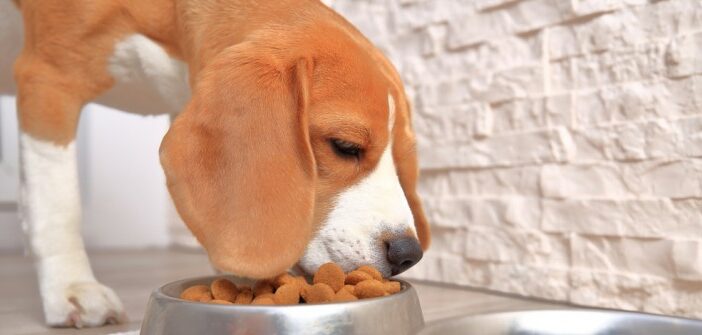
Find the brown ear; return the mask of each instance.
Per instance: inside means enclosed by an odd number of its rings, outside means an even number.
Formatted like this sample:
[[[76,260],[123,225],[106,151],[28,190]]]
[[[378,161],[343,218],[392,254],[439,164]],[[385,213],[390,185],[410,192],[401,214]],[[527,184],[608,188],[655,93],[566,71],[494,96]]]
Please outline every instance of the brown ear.
[[[264,52],[257,52],[255,45],[240,44],[224,51],[202,71],[192,99],[183,113],[177,117],[161,144],[160,154],[169,190],[179,213],[190,229],[207,251],[214,266],[223,271],[254,278],[269,277],[287,270],[300,258],[313,234],[314,187],[316,168],[308,134],[307,116],[308,92],[311,62],[303,60],[286,63]]]
[[[411,126],[411,120],[409,110],[409,106],[405,99],[399,99],[397,106],[397,119],[394,130],[394,146],[393,153],[398,173],[399,180],[413,215],[416,231],[422,248],[425,252],[429,247],[431,243],[431,236],[429,224],[427,220],[419,197],[416,191],[416,187],[419,174],[416,150],[416,144]]]

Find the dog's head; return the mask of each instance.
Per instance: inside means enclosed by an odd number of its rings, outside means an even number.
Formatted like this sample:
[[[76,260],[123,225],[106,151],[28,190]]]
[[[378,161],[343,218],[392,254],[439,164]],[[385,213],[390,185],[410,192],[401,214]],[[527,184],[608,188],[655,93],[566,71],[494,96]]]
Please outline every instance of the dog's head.
[[[332,39],[328,29],[325,36],[308,35],[289,37],[283,46],[276,32],[261,35],[223,50],[199,71],[191,101],[164,138],[161,148],[161,159],[171,195],[182,218],[207,251],[215,268],[240,275],[259,278],[280,273],[297,263],[309,274],[324,262],[335,261],[346,270],[365,264],[374,265],[386,275],[399,273],[415,264],[429,244],[429,230],[415,189],[418,169],[408,104],[399,77],[387,60],[366,41],[341,30]]]

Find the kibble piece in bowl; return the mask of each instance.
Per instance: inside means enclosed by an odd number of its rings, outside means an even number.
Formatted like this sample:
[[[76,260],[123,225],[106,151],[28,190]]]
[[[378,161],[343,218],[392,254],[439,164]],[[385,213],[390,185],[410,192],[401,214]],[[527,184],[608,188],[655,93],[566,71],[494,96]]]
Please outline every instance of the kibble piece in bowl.
[[[358,300],[358,298],[347,290],[342,288],[335,295],[332,299],[333,302],[340,302],[353,301]]]
[[[261,280],[257,282],[256,282],[253,289],[254,296],[258,297],[258,296],[266,294],[273,293],[274,292],[274,288],[272,284],[269,280]]]
[[[344,273],[341,267],[334,263],[326,263],[320,267],[313,277],[313,283],[315,284],[322,283],[326,284],[332,288],[335,292],[341,289],[344,285],[346,275]]]
[[[223,278],[220,278],[213,281],[210,285],[210,290],[212,295],[215,300],[227,301],[232,302],[237,298],[235,297],[239,294],[239,290],[234,283],[227,279]]]
[[[251,303],[253,305],[275,305],[275,302],[272,295],[270,294],[265,294],[255,298]]]
[[[249,304],[252,302],[253,298],[253,293],[250,287],[242,287],[234,302],[236,304]]]
[[[276,289],[286,284],[290,284],[299,285],[299,282],[297,278],[293,276],[288,273],[284,273],[282,274],[277,276],[272,279],[271,281],[273,285]]]
[[[303,299],[308,303],[318,303],[331,302],[334,297],[335,293],[332,288],[328,285],[324,283],[317,283],[306,289],[302,296]]]
[[[357,271],[361,271],[366,273],[370,275],[373,279],[380,281],[384,280],[383,279],[382,274],[375,268],[371,266],[365,265],[364,266],[360,266],[357,270]]]
[[[185,289],[181,294],[179,298],[190,301],[216,304],[287,305],[293,305],[301,303],[308,303],[345,302],[385,296],[401,292],[401,283],[383,278],[380,272],[371,266],[365,265],[346,274],[336,263],[326,263],[320,267],[313,277],[312,285],[303,276],[296,277],[286,273],[277,276],[271,279],[261,280],[255,283],[253,288],[246,286],[239,286],[224,278],[218,278],[209,285],[194,285]]]
[[[361,282],[356,285],[354,291],[355,295],[361,299],[368,298],[380,297],[386,294],[383,283],[377,280],[373,279],[369,279]]]
[[[300,290],[299,286],[294,283],[290,283],[279,286],[274,295],[273,299],[276,304],[281,305],[285,305],[298,304],[300,299]]]
[[[189,287],[182,292],[180,296],[181,299],[192,301],[198,301],[202,302],[211,301],[212,298],[209,287],[205,285],[196,285]]]
[[[401,286],[400,282],[394,281],[388,281],[383,283],[384,290],[389,294],[394,294],[400,291],[401,290]]]
[[[355,285],[361,282],[366,280],[373,279],[373,277],[369,274],[363,271],[356,270],[351,272],[347,275],[345,280],[345,284],[351,285]]]

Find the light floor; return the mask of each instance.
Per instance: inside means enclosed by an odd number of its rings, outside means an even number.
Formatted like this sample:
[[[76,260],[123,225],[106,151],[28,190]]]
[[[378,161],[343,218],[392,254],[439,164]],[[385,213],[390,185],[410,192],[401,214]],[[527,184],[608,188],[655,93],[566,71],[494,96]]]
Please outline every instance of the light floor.
[[[139,329],[141,321],[150,292],[155,288],[167,282],[185,278],[213,274],[205,254],[175,250],[145,250],[141,251],[119,251],[90,253],[94,271],[98,279],[115,290],[125,306],[130,321],[126,324],[79,330],[46,328],[43,324],[40,299],[37,289],[37,283],[31,260],[27,257],[15,254],[0,254],[0,335],[21,334],[106,334]],[[565,306],[460,288],[440,286],[421,282],[412,282],[418,291],[426,322],[455,316],[498,311],[551,308]]]

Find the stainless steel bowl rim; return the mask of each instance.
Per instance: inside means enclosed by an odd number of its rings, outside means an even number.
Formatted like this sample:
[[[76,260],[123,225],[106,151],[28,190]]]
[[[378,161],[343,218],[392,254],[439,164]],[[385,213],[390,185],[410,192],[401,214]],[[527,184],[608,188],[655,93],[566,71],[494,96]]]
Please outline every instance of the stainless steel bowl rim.
[[[163,292],[167,287],[178,286],[183,286],[187,283],[198,282],[206,282],[221,278],[232,278],[231,276],[223,275],[217,276],[204,276],[191,278],[170,282],[154,290],[153,294],[163,299],[195,304],[213,306],[213,305],[224,308],[234,309],[245,309],[249,310],[253,309],[288,308],[309,308],[313,306],[325,305],[358,304],[367,303],[371,304],[376,301],[380,300],[389,301],[402,299],[402,296],[408,294],[413,289],[411,284],[404,280],[395,278],[391,279],[401,283],[401,291],[390,295],[381,297],[360,299],[355,301],[341,302],[330,302],[310,304],[276,305],[259,305],[215,304],[204,302],[189,301],[178,297],[174,297]]]

